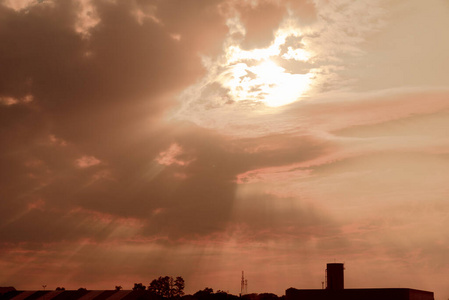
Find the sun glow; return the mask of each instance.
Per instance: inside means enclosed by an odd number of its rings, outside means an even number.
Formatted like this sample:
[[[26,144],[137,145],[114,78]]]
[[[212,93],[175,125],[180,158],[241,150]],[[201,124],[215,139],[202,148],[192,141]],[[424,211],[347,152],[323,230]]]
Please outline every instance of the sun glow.
[[[320,75],[314,67],[315,61],[317,55],[313,50],[310,38],[312,33],[311,29],[301,28],[294,17],[287,17],[273,33],[272,39],[266,41],[266,47],[245,48],[246,29],[237,16],[226,20],[229,31],[223,45],[223,52],[217,57],[202,56],[202,63],[207,72],[201,80],[187,89],[180,95],[183,105],[181,109],[175,112],[177,117],[184,118],[188,115],[197,122],[205,116],[210,116],[212,112],[221,113],[251,110],[265,111],[263,107],[280,107],[310,97],[317,85],[316,81]],[[220,119],[215,119],[210,123],[219,123]]]
[[[259,64],[254,66],[249,66],[244,63],[240,63],[232,65],[228,74],[223,82],[223,86],[229,89],[230,96],[237,101],[251,101],[262,102],[271,107],[281,106],[296,101],[304,92],[308,88],[310,81],[310,74],[293,74],[285,72],[285,69],[279,66],[270,60],[265,60]]]
[[[225,70],[218,75],[218,82],[228,90],[228,95],[234,101],[242,101],[261,102],[268,106],[273,107],[285,105],[296,101],[309,89],[312,77],[311,73],[300,74],[289,71],[275,63],[274,61],[285,61],[283,65],[288,67],[290,65],[308,61],[312,55],[305,49],[300,30],[288,24],[276,31],[272,42],[267,48],[258,48],[250,50],[243,50],[240,46],[240,41],[234,41],[231,34],[229,43],[225,50],[225,60],[222,66]],[[230,32],[237,33],[244,36],[245,32],[239,21],[234,18],[230,25]],[[235,28],[231,28],[233,23]]]

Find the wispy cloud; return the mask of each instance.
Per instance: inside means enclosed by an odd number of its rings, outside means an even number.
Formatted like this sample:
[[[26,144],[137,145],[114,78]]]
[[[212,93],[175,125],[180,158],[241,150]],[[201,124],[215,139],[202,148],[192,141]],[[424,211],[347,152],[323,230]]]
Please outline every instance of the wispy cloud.
[[[76,160],[76,165],[81,168],[86,168],[100,164],[101,162],[100,160],[93,156],[88,156],[86,155]]]

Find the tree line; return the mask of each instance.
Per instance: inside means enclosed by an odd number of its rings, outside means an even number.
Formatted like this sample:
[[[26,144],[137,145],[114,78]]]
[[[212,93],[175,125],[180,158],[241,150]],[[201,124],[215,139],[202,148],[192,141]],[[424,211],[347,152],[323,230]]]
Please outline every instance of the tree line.
[[[236,296],[220,290],[214,293],[213,289],[208,287],[198,291],[192,295],[185,295],[184,291],[185,285],[184,279],[180,276],[174,278],[170,276],[161,276],[158,278],[153,280],[147,287],[141,283],[134,283],[133,291],[147,291],[158,297],[165,298],[176,298],[184,300],[284,300],[285,296],[278,297],[277,295],[270,293],[255,294],[255,293]],[[56,291],[65,291],[65,287],[57,287]],[[115,286],[116,291],[123,290],[122,286]],[[87,292],[86,288],[80,287],[78,291]],[[8,288],[12,290],[16,290],[12,287]]]
[[[278,297],[277,295],[270,293],[263,293],[259,294],[255,293],[236,296],[228,293],[228,292],[220,290],[214,293],[213,289],[208,287],[198,291],[192,295],[184,295],[184,291],[185,283],[183,277],[176,277],[174,280],[171,276],[160,277],[158,279],[154,279],[147,287],[141,283],[135,283],[133,289],[135,291],[143,291],[147,290],[156,295],[166,298],[170,298],[175,297],[184,300],[284,300],[285,296]],[[119,285],[117,288],[122,289]]]
[[[160,276],[159,278],[152,281],[148,287],[149,291],[157,295],[167,298],[175,297],[184,295],[185,282],[183,278],[179,276],[174,279],[170,276],[163,276],[165,277]],[[133,289],[135,291],[140,290],[144,290],[147,288],[141,283],[135,283]]]

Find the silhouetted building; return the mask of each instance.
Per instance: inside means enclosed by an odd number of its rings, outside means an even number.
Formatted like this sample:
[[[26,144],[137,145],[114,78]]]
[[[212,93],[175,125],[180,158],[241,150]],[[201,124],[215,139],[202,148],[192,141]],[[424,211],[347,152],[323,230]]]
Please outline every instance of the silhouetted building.
[[[0,295],[4,294],[9,292],[16,291],[16,289],[14,287],[10,286],[8,287],[0,287]]]
[[[344,264],[340,263],[329,263],[327,264],[326,275],[326,289],[333,290],[340,290],[344,289]]]
[[[169,299],[186,300],[238,300],[242,298],[223,292],[211,293],[203,297],[200,295],[195,296],[189,295],[179,297],[165,298],[159,295],[157,295],[148,290],[86,290],[82,289],[78,290],[67,290],[25,291],[17,291],[13,289],[0,288],[0,300],[165,300]],[[251,300],[276,300],[275,295],[273,294],[266,294],[256,295],[254,299],[251,294],[243,296]]]
[[[21,291],[11,290],[0,294],[0,300],[163,300],[164,298],[153,293],[147,290],[140,290],[136,291],[126,290],[93,290],[95,291],[81,289],[80,290],[76,290],[40,291]]]
[[[344,265],[340,263],[332,263],[327,264],[326,275],[326,289],[300,289],[290,288],[286,290],[286,300],[434,300],[434,294],[433,292],[404,288],[388,288],[366,289],[344,289]]]
[[[390,288],[368,289],[346,289],[340,290],[318,289],[299,290],[299,289],[290,288],[286,290],[286,300],[434,300],[434,296],[433,292],[424,291],[404,288]]]

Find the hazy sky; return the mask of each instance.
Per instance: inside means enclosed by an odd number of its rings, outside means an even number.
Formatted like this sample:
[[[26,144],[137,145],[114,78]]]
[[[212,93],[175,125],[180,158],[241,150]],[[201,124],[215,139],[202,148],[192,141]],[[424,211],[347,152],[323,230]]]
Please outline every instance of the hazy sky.
[[[129,290],[136,281],[146,284],[160,275],[184,276],[188,294],[207,287],[236,294],[240,291],[241,270],[245,270],[249,292],[272,292],[282,296],[287,288],[321,288],[326,262],[345,262],[345,287],[402,287],[434,291],[437,300],[449,298],[449,7],[447,0],[101,0],[0,0],[0,286],[14,286],[18,289],[64,288],[112,289],[118,284]]]

